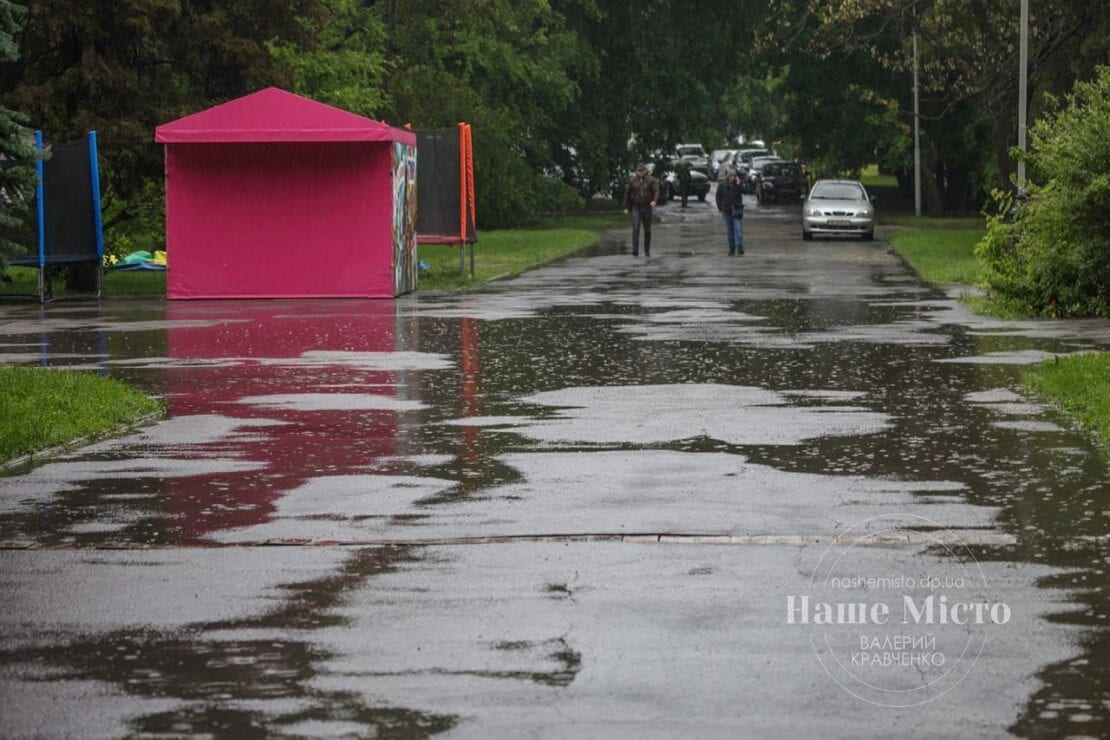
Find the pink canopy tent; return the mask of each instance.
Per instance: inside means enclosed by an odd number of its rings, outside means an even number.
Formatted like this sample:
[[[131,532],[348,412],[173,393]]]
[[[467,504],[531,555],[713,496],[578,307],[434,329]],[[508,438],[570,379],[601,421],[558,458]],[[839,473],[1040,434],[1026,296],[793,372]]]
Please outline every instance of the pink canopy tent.
[[[414,289],[416,277],[416,136],[412,133],[274,88],[268,88],[157,127],[155,141],[166,145],[166,218],[168,262],[167,297],[174,299],[276,297],[392,297]]]

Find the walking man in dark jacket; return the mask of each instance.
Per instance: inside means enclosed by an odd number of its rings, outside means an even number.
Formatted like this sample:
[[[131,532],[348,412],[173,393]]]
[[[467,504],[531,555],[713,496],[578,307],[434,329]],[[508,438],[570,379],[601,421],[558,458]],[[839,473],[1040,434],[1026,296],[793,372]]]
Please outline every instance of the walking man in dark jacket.
[[[652,209],[657,203],[659,195],[659,185],[657,180],[649,174],[645,163],[639,163],[636,168],[636,173],[627,186],[624,199],[624,212],[632,215],[632,237],[633,257],[638,256],[641,225],[644,233],[644,249],[645,257],[650,257]]]
[[[729,256],[744,255],[743,240],[743,214],[744,210],[743,195],[738,174],[735,169],[730,169],[725,182],[718,186],[716,197],[716,203],[726,225],[729,252]]]

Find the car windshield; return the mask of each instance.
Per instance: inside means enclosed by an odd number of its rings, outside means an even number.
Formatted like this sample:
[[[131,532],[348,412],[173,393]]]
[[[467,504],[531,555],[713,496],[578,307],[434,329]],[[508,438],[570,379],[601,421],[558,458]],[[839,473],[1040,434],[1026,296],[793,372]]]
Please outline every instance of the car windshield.
[[[841,200],[851,200],[856,201],[865,200],[865,194],[863,188],[857,184],[849,183],[828,183],[815,185],[810,197],[816,199]]]
[[[752,167],[757,170],[762,172],[765,167],[769,164],[782,162],[780,159],[774,158],[757,158],[752,160]]]
[[[800,169],[799,165],[792,163],[768,163],[764,168],[764,173],[768,175],[789,177],[792,176],[800,176]]]
[[[678,155],[683,157],[690,156],[696,156],[701,157],[705,156],[705,152],[701,147],[691,146],[679,146],[677,150]]]

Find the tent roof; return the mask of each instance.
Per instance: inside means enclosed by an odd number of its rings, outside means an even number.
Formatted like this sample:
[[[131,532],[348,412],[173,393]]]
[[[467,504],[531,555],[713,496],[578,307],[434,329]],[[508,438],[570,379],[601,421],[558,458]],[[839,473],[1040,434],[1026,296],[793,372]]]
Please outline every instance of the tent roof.
[[[275,87],[270,87],[156,127],[155,141],[159,143],[274,142],[356,142],[395,141],[415,146],[416,138],[413,132],[401,129],[290,93]]]

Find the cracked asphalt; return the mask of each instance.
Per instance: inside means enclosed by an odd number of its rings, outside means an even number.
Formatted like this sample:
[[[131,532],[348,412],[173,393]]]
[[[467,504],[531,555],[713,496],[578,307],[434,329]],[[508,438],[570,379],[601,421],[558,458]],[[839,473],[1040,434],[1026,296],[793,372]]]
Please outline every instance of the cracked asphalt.
[[[0,304],[0,362],[73,367],[119,378],[166,400],[169,417],[125,435],[3,470],[0,487],[0,734],[7,736],[553,736],[654,737],[1103,736],[1110,734],[1107,455],[1074,421],[1025,392],[1021,373],[1043,358],[1110,347],[1110,322],[1001,321],[969,314],[952,291],[924,285],[880,241],[801,241],[797,205],[748,209],[744,257],[728,258],[723,226],[708,203],[660,208],[650,261],[631,257],[628,231],[615,231],[589,252],[472,293],[413,295],[394,301],[256,301]]]

